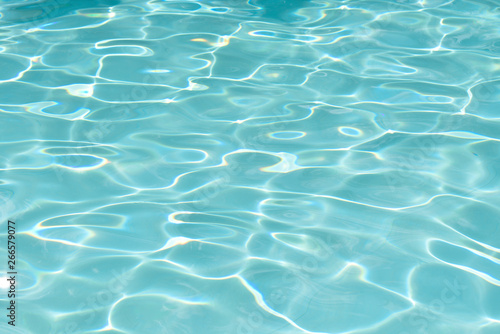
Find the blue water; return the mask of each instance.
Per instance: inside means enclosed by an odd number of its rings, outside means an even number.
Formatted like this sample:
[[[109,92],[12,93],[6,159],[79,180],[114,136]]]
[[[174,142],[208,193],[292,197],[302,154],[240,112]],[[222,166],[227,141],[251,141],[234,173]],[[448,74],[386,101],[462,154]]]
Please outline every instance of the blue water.
[[[17,326],[7,325],[7,283],[1,278],[1,333],[74,334],[263,334],[292,333],[407,334],[500,334],[500,4],[497,0],[345,1],[321,0],[203,0],[199,1],[109,0],[0,1],[0,195],[2,234],[1,261],[7,263],[7,219],[17,222]]]

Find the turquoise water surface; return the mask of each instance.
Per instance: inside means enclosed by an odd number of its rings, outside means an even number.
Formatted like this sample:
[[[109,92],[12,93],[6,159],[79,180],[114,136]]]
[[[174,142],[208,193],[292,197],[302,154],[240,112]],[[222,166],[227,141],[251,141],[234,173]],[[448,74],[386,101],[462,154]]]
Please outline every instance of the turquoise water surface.
[[[268,334],[289,333],[410,334],[500,334],[500,4],[497,0],[345,1],[323,0],[202,0],[198,1],[94,0],[5,0],[0,2],[0,188],[3,276],[7,276],[7,220],[16,221],[16,327],[8,324],[7,278],[1,277],[1,333],[44,334]]]

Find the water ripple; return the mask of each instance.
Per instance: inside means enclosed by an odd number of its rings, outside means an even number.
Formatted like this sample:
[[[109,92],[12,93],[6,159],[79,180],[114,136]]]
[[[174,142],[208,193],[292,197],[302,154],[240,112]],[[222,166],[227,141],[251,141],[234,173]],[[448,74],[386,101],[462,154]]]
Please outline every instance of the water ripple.
[[[492,1],[405,0],[391,1],[251,0],[247,1],[29,0],[0,4],[0,122],[6,125],[0,134],[0,216],[17,221],[20,244],[18,299],[22,333],[325,333],[498,333],[499,327],[500,245],[498,241],[500,141],[498,107],[500,76],[497,5]]]

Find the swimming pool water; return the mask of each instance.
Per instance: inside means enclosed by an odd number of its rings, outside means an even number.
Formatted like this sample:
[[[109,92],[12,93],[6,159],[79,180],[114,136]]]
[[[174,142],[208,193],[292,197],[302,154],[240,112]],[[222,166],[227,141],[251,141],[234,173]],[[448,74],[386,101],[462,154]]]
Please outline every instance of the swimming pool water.
[[[0,333],[199,334],[343,333],[358,334],[489,334],[500,333],[500,47],[500,4],[497,0],[345,1],[321,0],[205,0],[195,1],[123,0],[0,1],[0,209],[3,245],[0,252],[7,265],[7,220],[16,221],[17,265],[16,327],[7,324],[7,278],[1,279],[2,317]]]

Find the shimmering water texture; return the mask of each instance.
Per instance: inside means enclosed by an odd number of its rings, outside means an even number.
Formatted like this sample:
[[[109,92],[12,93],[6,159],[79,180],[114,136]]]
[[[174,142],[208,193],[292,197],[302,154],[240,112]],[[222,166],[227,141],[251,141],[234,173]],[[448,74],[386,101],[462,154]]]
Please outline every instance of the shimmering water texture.
[[[0,35],[1,213],[3,227],[8,218],[18,223],[18,326],[10,329],[2,312],[1,333],[188,334],[349,333],[356,334],[487,334],[500,333],[500,109],[500,13],[497,0],[301,1],[282,0],[218,1],[27,1],[1,1]],[[1,248],[0,257],[7,259],[6,247]]]

